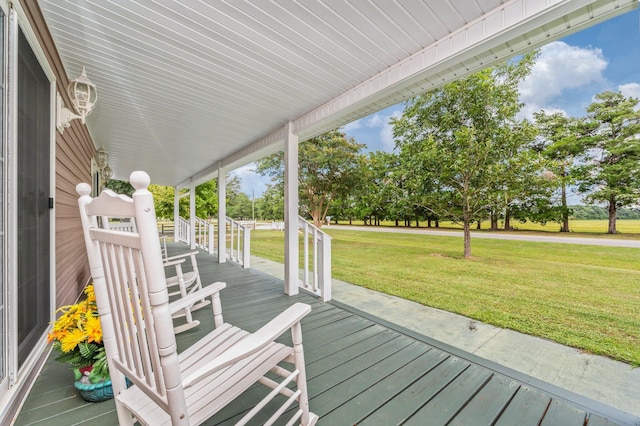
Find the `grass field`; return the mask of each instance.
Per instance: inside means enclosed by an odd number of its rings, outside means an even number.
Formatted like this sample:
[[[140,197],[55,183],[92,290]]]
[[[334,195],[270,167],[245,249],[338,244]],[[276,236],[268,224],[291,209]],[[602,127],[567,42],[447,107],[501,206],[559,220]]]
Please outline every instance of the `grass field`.
[[[614,235],[606,234],[608,224],[608,220],[570,220],[570,233],[559,233],[560,224],[554,223],[548,223],[544,225],[529,222],[521,223],[516,221],[511,224],[514,230],[509,232],[527,232],[531,231],[540,232],[556,233],[566,236],[596,237],[621,239],[636,238],[640,238],[640,220],[618,220],[616,225],[618,233]],[[440,228],[445,229],[462,229],[462,225],[449,222],[440,222]],[[489,222],[482,222],[480,231],[476,230],[474,224],[472,232],[488,232],[489,226]],[[380,226],[391,227],[395,226],[395,222],[383,221]],[[363,225],[362,221],[353,221],[352,224],[357,226]],[[421,222],[419,227],[423,228],[427,226],[427,222]],[[340,224],[349,224],[345,221],[341,221]],[[411,225],[415,228],[415,220]]]
[[[563,344],[640,366],[640,253],[639,249],[479,239],[472,240],[474,260],[462,260],[462,239],[427,235],[414,235],[341,230],[334,228],[324,228],[332,237],[332,273],[335,278],[469,317],[483,322],[556,341]],[[252,254],[282,262],[284,257],[283,233],[270,231],[252,231]]]

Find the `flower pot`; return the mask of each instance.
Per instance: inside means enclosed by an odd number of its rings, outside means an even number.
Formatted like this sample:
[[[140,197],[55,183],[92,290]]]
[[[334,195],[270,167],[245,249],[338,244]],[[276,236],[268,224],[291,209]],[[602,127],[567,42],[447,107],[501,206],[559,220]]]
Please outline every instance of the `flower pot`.
[[[113,390],[111,380],[106,380],[95,384],[88,382],[85,383],[82,379],[74,382],[74,387],[78,389],[83,399],[90,402],[99,402],[111,399],[113,398]]]

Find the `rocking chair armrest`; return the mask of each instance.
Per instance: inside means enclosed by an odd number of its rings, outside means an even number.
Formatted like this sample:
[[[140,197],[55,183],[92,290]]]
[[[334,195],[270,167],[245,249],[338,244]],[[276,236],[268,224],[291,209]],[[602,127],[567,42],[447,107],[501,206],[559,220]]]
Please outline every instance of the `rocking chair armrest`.
[[[185,259],[188,257],[196,255],[200,252],[198,251],[192,251],[190,252],[181,254],[168,257],[163,259],[163,262],[169,262],[177,259],[181,259],[181,258]]]
[[[166,267],[175,266],[185,262],[186,259],[180,259],[178,260],[173,260],[169,262],[163,262],[163,266]]]
[[[192,305],[201,300],[214,294],[219,292],[226,287],[226,283],[222,282],[216,282],[211,284],[170,303],[169,306],[172,314]]]
[[[275,341],[278,337],[298,323],[311,311],[311,307],[303,303],[296,303],[280,314],[262,327],[254,333],[248,335],[241,340],[234,346],[204,367],[199,368],[184,378],[183,383],[184,388],[188,388],[198,382],[205,377],[215,372],[255,353]]]

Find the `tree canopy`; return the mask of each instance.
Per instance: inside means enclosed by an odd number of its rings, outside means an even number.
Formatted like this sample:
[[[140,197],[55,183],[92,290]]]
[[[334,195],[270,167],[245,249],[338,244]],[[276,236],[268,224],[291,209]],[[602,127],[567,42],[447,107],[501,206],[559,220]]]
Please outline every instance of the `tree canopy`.
[[[619,92],[605,91],[595,96],[595,101],[587,107],[587,120],[591,131],[581,139],[589,153],[583,168],[579,190],[586,195],[586,199],[591,202],[603,202],[608,204],[609,218],[608,234],[616,234],[616,213],[618,208],[635,204],[640,200],[640,111],[635,109],[639,101],[634,98],[626,98]]]
[[[300,206],[313,220],[315,226],[321,227],[333,200],[348,194],[353,187],[357,186],[360,176],[359,163],[363,146],[339,131],[334,130],[300,143],[299,148],[298,162],[299,168],[298,181],[300,196]],[[270,176],[275,187],[284,188],[284,153],[280,152],[257,162],[257,172],[265,176]]]
[[[471,257],[470,224],[475,219],[497,205],[496,191],[500,190],[506,195],[505,175],[513,164],[513,160],[521,155],[523,146],[533,139],[534,133],[530,125],[516,120],[516,115],[520,108],[517,85],[530,71],[535,59],[536,53],[524,56],[519,62],[507,63],[481,71],[409,100],[401,117],[392,120],[394,133],[407,176],[414,176],[412,193],[421,190],[417,186],[426,187],[428,196],[424,199],[426,207],[441,217],[462,223],[464,231],[464,257]]]

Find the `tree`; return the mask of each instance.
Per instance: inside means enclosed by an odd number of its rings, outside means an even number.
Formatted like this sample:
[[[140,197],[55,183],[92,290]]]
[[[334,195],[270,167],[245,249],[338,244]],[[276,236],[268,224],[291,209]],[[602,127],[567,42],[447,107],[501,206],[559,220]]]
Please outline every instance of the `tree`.
[[[218,183],[216,178],[199,185],[195,189],[195,195],[196,213],[198,217],[204,218],[208,219],[217,215],[218,211]],[[181,207],[184,199],[185,200],[187,209],[185,213],[187,216],[189,213],[189,197],[185,197],[180,201]],[[227,200],[230,194],[227,191]]]
[[[507,63],[481,71],[409,100],[401,118],[392,119],[394,137],[398,138],[397,146],[402,150],[410,150],[416,154],[408,169],[414,176],[420,176],[435,192],[440,191],[439,202],[429,208],[442,217],[463,223],[464,237],[464,258],[471,258],[470,224],[477,215],[485,213],[492,205],[490,192],[496,188],[503,162],[507,162],[513,150],[509,144],[520,138],[511,137],[512,130],[519,127],[515,117],[521,106],[518,99],[518,84],[530,71],[535,59],[536,52],[523,57],[520,61]]]
[[[626,98],[619,92],[605,91],[595,96],[596,100],[587,107],[587,118],[592,130],[582,141],[591,154],[590,158],[582,168],[582,180],[579,185],[579,190],[586,195],[587,202],[603,202],[607,204],[609,221],[607,234],[616,234],[616,213],[618,208],[635,204],[640,200],[640,111],[635,109],[639,101],[634,98]]]
[[[174,202],[174,188],[169,186],[164,186],[152,184],[153,185],[149,185],[149,191],[154,195],[154,203],[157,217],[166,219],[173,218],[174,212],[173,208]],[[184,215],[188,214],[189,203],[188,198],[184,197],[180,200],[180,212]]]
[[[497,229],[497,222],[498,216],[502,216],[505,230],[511,230],[511,219],[513,218],[525,221],[527,217],[526,213],[533,207],[537,207],[550,198],[552,188],[549,180],[544,173],[547,163],[542,155],[534,149],[534,143],[537,132],[537,128],[527,121],[523,120],[514,124],[510,131],[506,134],[501,148],[504,159],[496,165],[497,177],[494,188],[490,190],[492,229]]]
[[[543,110],[533,114],[542,140],[541,152],[549,161],[549,171],[560,189],[560,205],[558,211],[560,215],[561,227],[559,232],[569,232],[569,220],[571,212],[567,204],[567,190],[568,186],[576,183],[577,161],[584,153],[583,145],[579,141],[579,135],[583,127],[580,120],[560,113],[546,114]]]
[[[353,138],[347,138],[344,133],[334,130],[300,143],[298,161],[299,168],[298,181],[301,207],[312,217],[315,226],[321,227],[333,200],[349,193],[352,188],[356,186],[359,178],[358,167],[361,149],[365,146],[357,143]],[[284,186],[284,153],[280,152],[257,162],[257,173],[270,176],[275,184]]]
[[[227,211],[227,216],[239,220],[248,219],[252,218],[252,201],[246,193],[240,192],[233,195],[229,202],[229,205]]]
[[[111,179],[105,184],[105,188],[113,191],[118,194],[124,194],[130,196],[136,191],[131,184],[127,181],[119,180],[115,179]]]
[[[173,217],[173,213],[174,191],[172,187],[151,184],[148,189],[153,194],[156,213],[157,218],[169,218]],[[131,184],[127,181],[112,179],[106,183],[105,188],[110,189],[117,193],[132,196],[135,190]],[[181,207],[188,211],[188,201],[185,203],[181,201]]]
[[[261,197],[256,200],[256,212],[259,218],[265,220],[282,221],[284,218],[284,190],[283,185],[275,184],[271,185],[267,185],[267,188]]]

